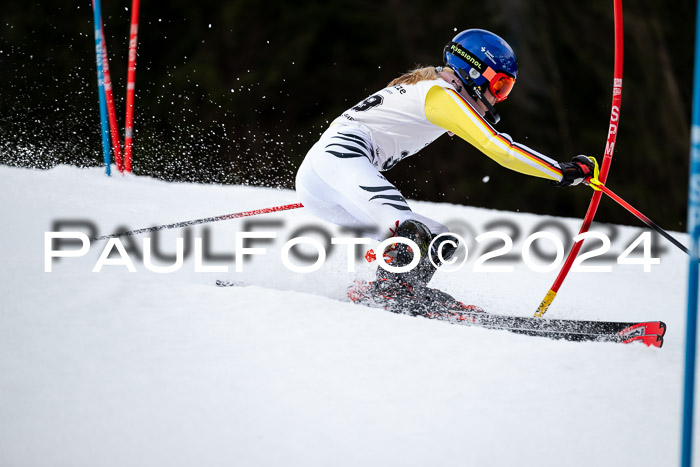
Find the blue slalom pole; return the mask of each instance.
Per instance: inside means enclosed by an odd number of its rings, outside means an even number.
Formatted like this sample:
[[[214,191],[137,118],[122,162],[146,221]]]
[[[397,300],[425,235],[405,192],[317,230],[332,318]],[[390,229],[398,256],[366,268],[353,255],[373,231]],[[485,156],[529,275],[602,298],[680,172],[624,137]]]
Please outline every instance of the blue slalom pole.
[[[93,7],[95,30],[95,40],[97,67],[98,88],[101,124],[103,151],[106,176],[111,176],[111,163],[109,133],[109,127],[107,111],[106,98],[104,84],[103,61],[103,41],[101,29],[101,11],[100,0],[93,0]]]
[[[691,133],[690,167],[687,222],[691,243],[691,252],[689,262],[689,272],[686,335],[686,347],[684,391],[683,424],[681,466],[688,467],[692,466],[692,454],[695,376],[697,327],[699,263],[698,259],[700,238],[700,0],[699,0],[696,13],[696,32]]]

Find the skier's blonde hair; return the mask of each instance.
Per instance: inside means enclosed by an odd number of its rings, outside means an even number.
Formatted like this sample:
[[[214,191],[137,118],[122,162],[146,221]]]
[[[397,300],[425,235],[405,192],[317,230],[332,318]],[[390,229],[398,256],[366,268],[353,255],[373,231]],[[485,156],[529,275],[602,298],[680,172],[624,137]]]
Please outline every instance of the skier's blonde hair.
[[[427,80],[434,80],[438,78],[438,70],[434,67],[430,66],[426,67],[420,67],[420,66],[392,80],[386,87],[389,87],[401,84],[407,84],[405,85],[415,84],[420,81]],[[448,67],[443,67],[442,70],[453,71]]]

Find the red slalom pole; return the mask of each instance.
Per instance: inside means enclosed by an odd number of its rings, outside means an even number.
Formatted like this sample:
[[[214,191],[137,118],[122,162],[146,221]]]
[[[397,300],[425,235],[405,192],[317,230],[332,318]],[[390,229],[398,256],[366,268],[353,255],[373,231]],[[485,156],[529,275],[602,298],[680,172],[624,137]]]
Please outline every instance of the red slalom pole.
[[[103,65],[104,85],[110,131],[115,161],[118,171],[123,173],[124,169],[124,164],[122,158],[119,131],[117,121],[110,73],[108,59],[106,43],[103,24],[100,24],[103,39],[102,43],[103,49]]]
[[[135,79],[137,48],[138,20],[140,0],[132,0],[128,63],[126,106],[125,135],[124,148],[125,170],[130,173],[132,169],[133,126],[133,115],[135,88]]]
[[[304,206],[300,203],[291,204],[229,214],[218,216],[157,226],[153,227],[140,229],[93,238],[90,240],[100,240],[135,235],[145,233],[190,226],[219,221],[251,216],[300,208]]]
[[[599,180],[604,184],[607,178],[612,158],[619,125],[622,85],[623,55],[623,32],[622,9],[622,0],[614,0],[614,13],[615,47],[613,92],[609,128]],[[534,316],[541,317],[545,314],[555,297],[572,266],[583,244],[583,240],[575,243],[554,283],[536,310]],[[595,215],[603,193],[595,190],[579,234],[588,231]]]

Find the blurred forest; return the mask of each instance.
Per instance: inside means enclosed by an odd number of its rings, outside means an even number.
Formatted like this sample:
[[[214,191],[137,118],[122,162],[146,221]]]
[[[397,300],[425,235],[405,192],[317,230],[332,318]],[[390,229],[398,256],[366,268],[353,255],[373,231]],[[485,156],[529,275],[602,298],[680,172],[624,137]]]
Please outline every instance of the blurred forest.
[[[134,173],[170,180],[292,187],[297,166],[318,136],[337,115],[416,65],[440,65],[442,48],[460,30],[477,27],[492,30],[510,42],[519,61],[519,76],[513,94],[499,109],[502,119],[496,128],[517,140],[562,162],[578,154],[594,155],[602,162],[610,113],[614,56],[613,1],[605,0],[546,2],[507,0],[496,2],[367,1],[329,0],[324,2],[174,0],[141,3],[136,83]],[[99,167],[102,157],[91,1],[20,2],[15,0],[3,6],[0,39],[0,164],[47,168],[59,163]],[[666,229],[685,230],[695,7],[690,0],[672,3],[641,0],[624,3],[624,76],[620,128],[608,186]],[[385,174],[410,198],[582,218],[592,193],[588,188],[556,189],[544,181],[505,170],[463,141],[446,136]],[[124,124],[128,38],[131,0],[102,0],[102,11],[119,123]],[[633,225],[640,223],[610,199],[602,202],[596,220]]]

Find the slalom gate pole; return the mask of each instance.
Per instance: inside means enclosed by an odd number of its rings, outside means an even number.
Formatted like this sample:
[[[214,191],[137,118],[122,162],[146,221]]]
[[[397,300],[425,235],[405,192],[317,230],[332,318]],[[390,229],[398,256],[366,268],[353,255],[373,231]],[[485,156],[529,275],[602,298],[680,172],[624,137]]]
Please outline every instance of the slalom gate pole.
[[[100,24],[102,38],[102,42],[104,85],[108,117],[113,151],[118,171],[123,173],[124,167],[121,151],[120,142],[120,138],[116,115],[109,65],[106,42],[103,24]]]
[[[690,159],[687,228],[691,241],[691,253],[689,263],[686,329],[684,383],[681,467],[690,467],[692,463],[692,444],[693,438],[695,381],[698,299],[699,262],[698,258],[700,251],[700,0],[696,8],[695,53],[691,132]]]
[[[597,185],[596,188],[598,188],[616,202],[626,209],[649,227],[664,237],[685,253],[690,255],[690,251],[686,247],[642,213],[633,207],[609,189],[603,185]]]
[[[140,0],[132,0],[131,18],[129,48],[126,103],[125,137],[124,144],[125,171],[131,172],[132,168],[133,125],[134,95],[135,97],[135,77],[137,50],[138,18],[140,4]]]
[[[111,176],[111,163],[108,122],[104,84],[103,61],[102,57],[103,49],[103,41],[101,27],[101,11],[100,0],[94,0],[93,4],[93,8],[95,40],[95,47],[97,67],[97,73],[98,89],[101,123],[101,127],[103,151],[103,156],[105,168],[105,172],[107,176]]]
[[[157,226],[97,237],[90,240],[102,240],[127,236],[131,236],[146,233],[170,229],[185,227],[219,221],[251,216],[300,208],[304,206],[300,203],[292,204],[241,212],[212,217]]]
[[[614,18],[615,40],[613,92],[609,128],[599,180],[604,184],[607,178],[613,154],[619,124],[622,86],[623,40],[622,0],[614,0]],[[573,264],[583,244],[583,240],[575,243],[554,283],[533,315],[540,318],[545,314],[554,299]],[[584,233],[588,231],[595,215],[603,193],[595,190],[579,233]]]

